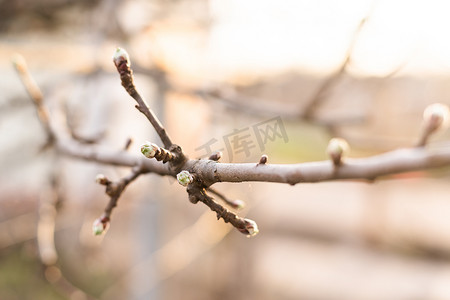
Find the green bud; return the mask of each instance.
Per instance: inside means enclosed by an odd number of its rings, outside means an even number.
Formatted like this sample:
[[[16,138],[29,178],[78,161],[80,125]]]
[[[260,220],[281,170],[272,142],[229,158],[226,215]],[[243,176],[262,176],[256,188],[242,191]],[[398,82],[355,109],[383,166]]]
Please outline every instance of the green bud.
[[[156,144],[148,142],[147,142],[142,145],[141,146],[141,152],[145,157],[150,158],[154,158],[156,154],[159,150],[159,148]]]
[[[177,174],[177,179],[180,185],[181,184],[183,186],[187,186],[189,184],[193,182],[193,176],[187,171],[181,171],[181,172]]]
[[[93,224],[92,226],[93,234],[96,235],[100,235],[105,232],[106,228],[106,223],[103,223],[101,219],[96,219]]]

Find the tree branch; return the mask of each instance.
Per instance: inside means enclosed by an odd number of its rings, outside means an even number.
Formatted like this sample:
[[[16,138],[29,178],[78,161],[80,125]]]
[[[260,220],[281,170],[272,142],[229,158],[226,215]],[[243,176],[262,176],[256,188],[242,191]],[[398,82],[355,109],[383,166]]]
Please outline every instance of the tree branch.
[[[138,104],[135,106],[141,113],[145,115],[155,129],[161,140],[166,148],[170,148],[173,144],[166,131],[159,120],[153,112],[147,105],[139,93],[138,93],[134,84],[133,73],[130,67],[130,60],[127,52],[121,48],[117,48],[115,52],[113,57],[113,61],[120,75],[121,81],[123,86],[127,92],[131,97],[135,99]]]
[[[189,195],[189,200],[194,204],[199,201],[203,203],[211,209],[212,211],[216,212],[218,221],[221,217],[225,223],[229,223],[231,224],[242,233],[247,235],[249,237],[256,235],[259,231],[256,223],[252,220],[242,218],[231,212],[218,203],[214,201],[214,199],[208,195],[206,193],[205,189],[195,184],[191,184],[187,187],[187,191]]]
[[[407,148],[396,150],[382,154],[360,159],[345,159],[340,166],[335,167],[332,161],[311,162],[295,164],[274,164],[256,165],[253,163],[219,163],[212,161],[206,161],[202,160],[194,161],[190,160],[187,169],[195,170],[196,176],[203,179],[208,185],[219,182],[235,182],[256,181],[285,183],[292,184],[336,180],[353,179],[357,180],[360,179],[373,180],[379,177],[389,175],[413,171],[450,166],[450,144],[445,145],[447,146],[438,149],[414,148]]]
[[[256,234],[258,230],[255,221],[241,218],[226,209],[206,193],[207,188],[230,204],[226,197],[211,188],[212,184],[220,182],[233,182],[256,181],[286,183],[293,185],[298,183],[350,179],[358,180],[363,179],[371,181],[381,176],[445,166],[450,166],[450,143],[436,149],[427,149],[425,145],[431,134],[448,124],[449,114],[448,107],[442,104],[431,105],[424,113],[424,130],[419,142],[419,147],[401,149],[370,157],[357,159],[343,158],[344,150],[340,143],[331,143],[327,151],[331,159],[326,161],[284,165],[267,163],[267,157],[263,156],[258,163],[219,163],[220,154],[205,159],[196,160],[185,157],[180,146],[173,144],[162,126],[140,97],[135,88],[127,54],[119,48],[113,60],[121,76],[122,84],[130,95],[138,101],[138,108],[152,123],[168,150],[148,142],[142,146],[141,152],[150,159],[140,158],[123,151],[112,151],[108,148],[84,144],[51,129],[48,111],[43,102],[36,85],[28,84],[32,82],[30,74],[21,78],[35,103],[38,112],[42,110],[43,114],[39,113],[39,118],[54,140],[53,146],[59,153],[80,159],[112,165],[133,167],[132,173],[116,182],[109,181],[106,177],[98,178],[99,182],[106,185],[106,193],[111,197],[103,216],[94,222],[94,233],[104,232],[109,221],[113,209],[126,186],[142,174],[147,173],[177,177],[180,184],[187,187],[189,199],[192,203],[202,202],[217,214],[217,218],[223,218],[225,222],[229,222],[241,232],[251,236]]]
[[[51,127],[50,122],[49,110],[45,107],[43,99],[43,95],[39,87],[31,75],[28,69],[25,59],[21,55],[17,54],[13,58],[13,64],[21,80],[24,85],[26,90],[34,104],[40,121],[47,135],[47,145],[51,144],[55,138],[54,133]]]
[[[146,169],[142,166],[135,166],[130,174],[115,182],[111,181],[101,174],[97,176],[96,181],[101,184],[106,186],[106,194],[110,196],[110,200],[104,211],[104,214],[98,219],[94,221],[94,234],[98,235],[103,233],[109,225],[110,220],[113,209],[117,206],[117,203],[122,193],[129,184],[142,174],[146,173]]]

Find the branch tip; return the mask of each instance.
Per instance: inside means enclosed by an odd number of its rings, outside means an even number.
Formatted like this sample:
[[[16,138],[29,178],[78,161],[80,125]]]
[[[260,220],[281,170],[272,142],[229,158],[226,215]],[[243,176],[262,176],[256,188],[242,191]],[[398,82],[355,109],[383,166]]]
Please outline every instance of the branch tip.
[[[141,152],[145,157],[150,158],[154,158],[157,152],[158,150],[159,152],[159,146],[156,145],[156,144],[148,142],[147,142],[141,145]]]
[[[128,67],[130,66],[130,61],[129,56],[126,50],[122,48],[118,47],[117,47],[114,52],[113,57],[113,61],[117,68],[118,66],[119,68],[120,63],[125,62]]]
[[[103,185],[107,185],[111,183],[111,181],[103,174],[98,174],[95,179],[96,183]]]
[[[141,145],[141,152],[145,157],[150,158],[154,158],[159,161],[163,161],[163,163],[165,163],[169,161],[174,161],[178,157],[176,153],[174,153],[155,144],[153,143],[147,142]]]
[[[248,219],[243,219],[243,220],[245,224],[244,228],[238,228],[238,229],[241,233],[246,234],[248,238],[252,237],[258,234],[259,232],[258,226],[257,225],[255,221]]]
[[[11,60],[15,68],[19,71],[24,72],[27,67],[25,58],[21,55],[17,53],[15,53],[11,58]]]
[[[245,202],[239,199],[234,199],[236,200],[231,200],[229,203],[232,207],[238,210],[240,210],[244,208],[245,206]]]
[[[94,236],[95,235],[100,235],[104,233],[108,230],[109,226],[109,221],[110,221],[109,217],[103,216],[100,218],[96,219],[93,223],[92,228]]]
[[[223,153],[220,151],[214,153],[207,159],[215,161],[219,161],[222,156],[223,156]]]
[[[160,122],[156,116],[149,108],[142,97],[137,91],[134,83],[133,72],[130,66],[130,61],[128,53],[122,48],[118,47],[115,51],[112,58],[115,65],[120,76],[122,86],[124,87],[126,91],[137,103],[136,107],[141,113],[145,115],[155,129],[161,139],[163,143],[166,148],[170,147],[173,144],[170,139],[168,135]]]

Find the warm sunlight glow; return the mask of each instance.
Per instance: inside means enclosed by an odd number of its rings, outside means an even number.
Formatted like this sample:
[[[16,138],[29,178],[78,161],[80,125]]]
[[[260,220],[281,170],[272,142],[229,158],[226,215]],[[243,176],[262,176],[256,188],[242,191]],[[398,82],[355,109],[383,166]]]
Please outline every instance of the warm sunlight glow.
[[[246,0],[221,1],[213,0],[211,6],[214,20],[210,34],[208,53],[209,65],[213,74],[218,69],[231,75],[241,72],[254,72],[260,74],[296,69],[300,69],[318,73],[328,72],[339,66],[343,59],[359,22],[368,15],[368,20],[356,41],[349,70],[356,75],[369,76],[384,76],[397,71],[414,74],[450,72],[450,40],[447,34],[450,23],[448,16],[450,9],[450,1],[409,1],[405,0],[391,1],[348,0],[342,1],[323,0],[319,2],[291,0],[290,1]]]

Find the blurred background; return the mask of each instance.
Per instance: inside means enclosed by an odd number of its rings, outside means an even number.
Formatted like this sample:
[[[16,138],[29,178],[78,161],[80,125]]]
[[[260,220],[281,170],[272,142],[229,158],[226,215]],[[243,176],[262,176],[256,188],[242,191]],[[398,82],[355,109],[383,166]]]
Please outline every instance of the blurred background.
[[[126,189],[113,213],[110,230],[102,237],[92,236],[92,222],[101,215],[108,201],[104,188],[94,182],[99,172],[116,181],[131,170],[62,157],[50,150],[41,151],[46,137],[33,105],[12,66],[11,58],[16,52],[24,56],[51,109],[53,121],[66,120],[75,136],[100,143],[112,149],[122,149],[129,137],[134,141],[128,151],[139,156],[139,147],[145,140],[161,143],[146,120],[134,107],[134,102],[122,88],[110,57],[118,45],[129,51],[138,89],[165,125],[173,140],[191,157],[204,157],[220,149],[225,162],[257,162],[262,154],[268,154],[270,163],[294,163],[326,159],[325,149],[329,139],[338,136],[349,140],[352,157],[362,157],[413,145],[419,138],[423,108],[434,102],[450,103],[450,41],[448,37],[450,3],[446,1],[298,0],[280,1],[268,0],[154,0],[0,0],[0,274],[0,299],[256,299],[357,300],[450,299],[450,173],[448,168],[404,174],[383,178],[372,183],[348,181],[291,185],[266,183],[216,184],[216,188],[230,198],[244,200],[247,206],[238,214],[257,221],[261,233],[250,240],[215,216],[205,205],[189,203],[185,190],[171,178],[144,175]],[[431,148],[450,138],[449,132],[433,135]]]

